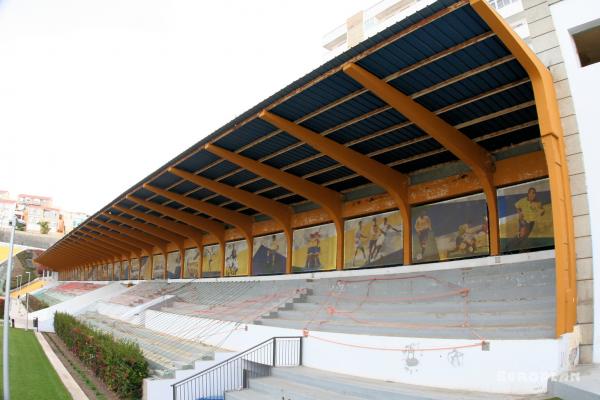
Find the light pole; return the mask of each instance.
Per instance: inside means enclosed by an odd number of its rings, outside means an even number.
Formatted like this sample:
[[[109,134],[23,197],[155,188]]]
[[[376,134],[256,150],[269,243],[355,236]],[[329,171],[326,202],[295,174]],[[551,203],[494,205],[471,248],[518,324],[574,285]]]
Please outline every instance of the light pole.
[[[22,284],[22,275],[18,275],[17,277],[17,281],[18,291],[20,292]]]
[[[12,225],[11,230],[9,250],[6,272],[5,297],[4,310],[3,342],[3,396],[4,400],[10,400],[9,375],[9,322],[10,300],[10,286],[11,278],[12,262],[14,247],[14,241],[15,231],[17,223],[17,219],[16,215],[13,215],[10,224]]]
[[[29,310],[28,306],[29,300],[29,291],[27,291],[26,296],[26,331],[28,331],[28,318]],[[31,272],[27,271],[26,270],[26,274],[28,274],[28,285],[30,281]]]

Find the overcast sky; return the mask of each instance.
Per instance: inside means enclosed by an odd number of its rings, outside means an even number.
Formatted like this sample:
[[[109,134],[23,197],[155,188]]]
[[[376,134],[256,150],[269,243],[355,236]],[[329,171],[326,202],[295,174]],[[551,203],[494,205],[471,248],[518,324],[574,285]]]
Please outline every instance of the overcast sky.
[[[373,4],[377,0],[308,0],[296,1],[270,0],[236,1],[162,0],[0,0],[0,190],[9,190],[14,198],[19,193],[52,195],[56,205],[72,211],[95,212],[129,187],[187,148],[260,101],[321,64],[325,51],[321,46],[322,36],[345,21],[352,14]]]

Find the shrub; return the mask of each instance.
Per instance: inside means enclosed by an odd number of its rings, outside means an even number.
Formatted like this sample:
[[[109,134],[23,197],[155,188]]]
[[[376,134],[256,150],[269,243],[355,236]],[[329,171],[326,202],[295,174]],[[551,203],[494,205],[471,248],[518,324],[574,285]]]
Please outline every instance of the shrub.
[[[92,328],[66,313],[55,313],[54,326],[56,334],[62,339],[66,346],[112,390],[122,399],[141,399],[143,381],[148,375],[148,364],[137,344],[129,341],[117,340],[113,336]]]

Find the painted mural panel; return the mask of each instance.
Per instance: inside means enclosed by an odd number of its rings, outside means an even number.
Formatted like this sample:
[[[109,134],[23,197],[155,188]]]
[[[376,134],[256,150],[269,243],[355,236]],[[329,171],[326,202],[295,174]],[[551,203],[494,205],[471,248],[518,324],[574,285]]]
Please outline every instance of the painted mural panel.
[[[241,240],[237,241],[229,242],[225,244],[225,276],[241,276],[248,275],[249,270],[248,261],[248,248],[246,240]]]
[[[489,233],[486,202],[483,194],[478,194],[457,199],[415,207],[412,210],[412,224],[413,262],[428,262],[451,259],[481,256],[489,254]]]
[[[285,273],[287,257],[287,244],[284,232],[268,235],[254,238],[253,245],[253,263],[252,267],[253,275],[260,275],[281,274]]]
[[[295,272],[331,270],[336,268],[336,232],[334,223],[331,223],[308,228],[293,230],[292,271]]]
[[[196,248],[192,248],[187,250],[186,248],[185,257],[184,279],[195,279],[199,278],[200,256],[200,251]]]
[[[93,271],[94,269],[90,267],[86,267],[85,272],[86,270],[86,280],[94,280]]]
[[[114,275],[112,279],[115,280],[120,280],[121,278],[121,271],[122,263],[120,262],[118,262],[114,264]]]
[[[131,260],[130,273],[130,279],[134,280],[136,279],[140,279],[140,263],[139,259],[136,258]]]
[[[120,279],[123,280],[128,280],[129,278],[129,262],[127,261],[123,261],[121,265],[121,270]]]
[[[345,269],[400,265],[403,263],[403,240],[402,235],[403,229],[401,216],[398,210],[345,221],[344,265]]]
[[[220,273],[221,257],[219,249],[220,245],[214,245],[204,246],[203,252],[202,263],[202,277],[219,277]]]
[[[165,260],[163,254],[153,255],[153,267],[152,278],[153,280],[157,280],[164,279],[165,269]]]
[[[516,252],[539,248],[546,248],[554,246],[553,224],[551,199],[548,178],[536,181],[504,188],[498,190],[498,207],[501,248],[503,252]]]
[[[142,280],[147,280],[149,276],[149,257],[147,256],[142,256],[140,262],[140,272],[139,279]]]
[[[179,251],[177,251],[168,253],[167,258],[167,275],[169,279],[179,279],[181,271],[181,257]]]

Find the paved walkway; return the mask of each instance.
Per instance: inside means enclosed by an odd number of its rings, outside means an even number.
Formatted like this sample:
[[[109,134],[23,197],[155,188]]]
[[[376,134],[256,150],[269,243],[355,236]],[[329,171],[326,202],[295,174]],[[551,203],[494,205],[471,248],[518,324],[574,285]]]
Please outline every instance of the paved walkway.
[[[33,324],[30,316],[30,320],[27,324],[27,312],[25,307],[20,300],[16,299],[11,299],[10,308],[10,318],[15,320],[15,327],[23,329],[27,327],[32,330]]]

